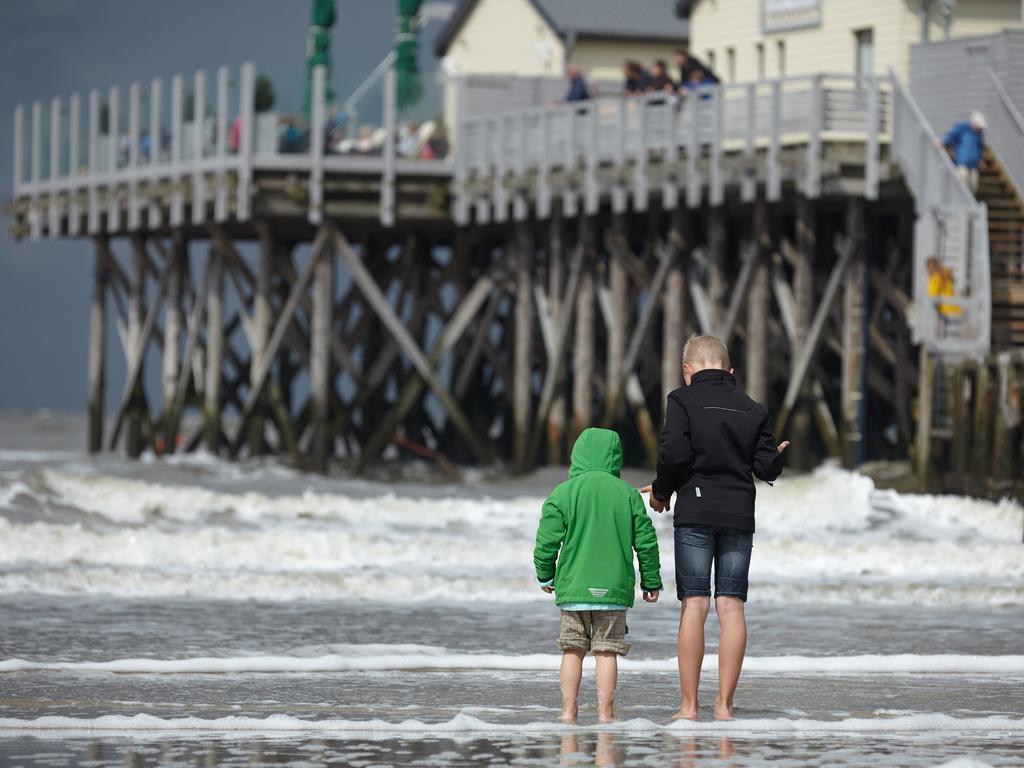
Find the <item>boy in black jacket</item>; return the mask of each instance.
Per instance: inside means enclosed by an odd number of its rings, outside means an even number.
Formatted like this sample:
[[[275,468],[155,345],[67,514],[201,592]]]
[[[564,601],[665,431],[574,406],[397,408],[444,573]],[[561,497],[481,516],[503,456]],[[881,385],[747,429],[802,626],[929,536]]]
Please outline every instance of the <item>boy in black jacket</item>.
[[[766,409],[737,388],[726,345],[714,336],[692,336],[683,350],[683,370],[686,386],[669,394],[655,481],[642,490],[650,493],[650,508],[661,513],[675,492],[674,529],[677,596],[682,604],[678,641],[681,705],[677,718],[697,719],[697,695],[704,652],[704,625],[710,609],[710,575],[714,562],[716,610],[721,627],[719,650],[719,692],[714,709],[715,719],[730,719],[746,646],[745,606],[754,523],[755,477],[772,483],[783,470],[782,454],[790,442],[775,443]]]

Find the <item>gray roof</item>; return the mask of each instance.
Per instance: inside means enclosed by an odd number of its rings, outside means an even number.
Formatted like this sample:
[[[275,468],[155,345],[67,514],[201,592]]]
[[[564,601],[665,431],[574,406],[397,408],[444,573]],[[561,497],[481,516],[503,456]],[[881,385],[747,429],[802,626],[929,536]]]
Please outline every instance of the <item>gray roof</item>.
[[[570,36],[646,40],[683,41],[689,37],[689,20],[678,15],[679,0],[528,0],[562,39]],[[446,26],[437,37],[434,45],[436,54],[442,57],[479,0],[462,0]]]

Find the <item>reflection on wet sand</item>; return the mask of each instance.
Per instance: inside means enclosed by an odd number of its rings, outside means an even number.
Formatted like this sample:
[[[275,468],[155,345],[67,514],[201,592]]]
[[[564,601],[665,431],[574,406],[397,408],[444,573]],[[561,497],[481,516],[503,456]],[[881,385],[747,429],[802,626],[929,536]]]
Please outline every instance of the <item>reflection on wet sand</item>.
[[[716,740],[710,739],[701,740],[695,737],[691,737],[683,740],[680,747],[680,759],[677,768],[693,768],[703,761],[715,758],[724,762],[719,764],[728,768],[734,765],[730,760],[735,756],[735,748],[731,739],[724,736]]]
[[[622,765],[626,758],[626,750],[621,746],[617,746],[614,734],[610,732],[600,732],[596,734],[568,734],[562,737],[560,755],[560,766],[571,766],[584,764],[608,767]]]

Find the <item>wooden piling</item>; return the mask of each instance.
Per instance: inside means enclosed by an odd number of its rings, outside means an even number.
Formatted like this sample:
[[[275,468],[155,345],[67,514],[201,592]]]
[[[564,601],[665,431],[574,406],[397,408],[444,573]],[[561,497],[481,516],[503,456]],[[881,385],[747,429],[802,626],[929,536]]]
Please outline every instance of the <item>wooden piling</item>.
[[[709,326],[711,333],[718,333],[722,327],[726,316],[729,290],[728,280],[725,270],[727,239],[725,210],[723,206],[717,205],[710,208],[708,214],[707,253],[709,268],[708,282]]]
[[[756,260],[753,269],[746,307],[746,367],[745,378],[747,395],[761,403],[765,403],[768,397],[769,317],[769,303],[771,290],[768,263],[768,254],[765,247],[771,240],[767,205],[762,199],[754,202],[751,237]]]
[[[816,209],[814,201],[802,196],[797,202],[796,215],[796,246],[793,273],[793,285],[795,332],[791,358],[794,362],[800,357],[807,343],[814,314],[814,269],[816,260],[817,240]],[[812,462],[812,453],[810,444],[811,420],[803,402],[799,401],[794,407],[787,436],[792,442],[790,459],[797,467],[808,467]]]
[[[593,222],[589,217],[581,216],[579,226],[579,242],[584,251],[584,260],[580,286],[577,296],[573,350],[573,416],[570,440],[572,445],[583,430],[593,424],[593,387],[595,340],[594,335],[595,314],[594,244]]]
[[[88,363],[88,449],[90,453],[97,453],[103,449],[106,341],[106,298],[108,278],[108,269],[106,263],[106,246],[97,242],[94,256],[93,285],[89,319],[90,325]]]
[[[629,375],[624,366],[627,342],[631,325],[631,309],[629,277],[625,266],[620,259],[610,254],[609,259],[608,289],[612,312],[612,321],[609,326],[607,334],[605,389],[605,421],[611,423],[618,417],[616,396],[624,389],[625,377]],[[625,218],[618,213],[613,220],[613,232],[619,236],[625,237]]]
[[[670,269],[663,294],[662,363],[662,385],[661,390],[662,420],[665,415],[664,411],[669,394],[682,385],[682,350],[685,343],[685,335],[684,322],[685,314],[686,278],[680,255]]]
[[[971,459],[971,476],[978,478],[984,478],[988,476],[991,464],[990,457],[990,444],[992,433],[992,409],[991,386],[992,381],[988,361],[982,361],[978,367],[975,383],[972,418],[973,424],[972,430],[974,441]]]
[[[513,379],[513,407],[514,453],[516,466],[519,471],[525,471],[532,411],[532,376],[533,312],[533,266],[534,248],[531,234],[526,223],[519,223],[516,227],[514,249],[516,260],[516,281]]]
[[[564,281],[563,274],[563,236],[564,232],[560,205],[556,202],[552,207],[550,223],[548,247],[548,294],[552,320],[556,324],[561,312],[566,309],[561,302]],[[548,464],[559,465],[565,463],[564,446],[566,427],[566,416],[567,406],[561,377],[548,415],[547,432]]]
[[[161,421],[161,428],[165,451],[171,453],[175,451],[178,419],[175,413],[176,394],[179,376],[180,347],[180,339],[182,328],[182,312],[181,303],[186,264],[188,257],[188,244],[184,231],[179,229],[174,231],[170,256],[172,263],[169,267],[171,271],[167,286],[163,348],[163,360],[162,397],[163,415]]]
[[[852,196],[847,202],[846,237],[857,239],[857,253],[848,271],[844,287],[843,306],[841,382],[841,404],[843,444],[843,463],[850,469],[862,463],[864,454],[863,413],[865,394],[863,390],[866,378],[867,330],[866,284],[868,266],[863,242],[864,220],[864,201]]]
[[[330,421],[329,395],[331,387],[330,338],[333,321],[334,295],[334,249],[329,249],[316,265],[313,292],[313,302],[310,337],[310,372],[311,410],[313,432],[310,453],[310,467],[316,471],[324,473],[331,452],[332,436],[329,429]]]
[[[253,298],[252,345],[250,368],[250,381],[255,379],[262,364],[271,332],[271,290],[274,271],[275,250],[276,246],[269,225],[264,221],[258,229],[260,248],[259,265]],[[263,451],[265,425],[264,420],[266,396],[261,404],[256,406],[249,428],[248,442],[250,456],[260,455]]]
[[[147,265],[144,242],[141,237],[133,237],[131,241],[132,245],[132,266],[129,301],[129,325],[128,334],[130,354],[129,368],[137,366],[139,371],[138,382],[130,394],[131,401],[127,415],[127,452],[130,458],[139,458],[144,447],[142,410],[143,406],[142,389],[144,378],[144,368],[145,348],[139,343],[142,336],[145,311],[145,280]],[[141,356],[136,360],[135,355]]]
[[[915,438],[915,466],[918,482],[922,490],[927,490],[932,472],[932,421],[934,405],[935,356],[922,344],[919,354],[919,372],[917,418],[917,428]]]
[[[209,255],[209,266],[210,272],[206,306],[207,331],[206,336],[206,358],[203,415],[203,432],[205,445],[208,451],[215,454],[219,452],[221,441],[221,376],[223,360],[224,327],[223,322],[223,282],[224,256],[220,247],[216,245],[211,245]]]

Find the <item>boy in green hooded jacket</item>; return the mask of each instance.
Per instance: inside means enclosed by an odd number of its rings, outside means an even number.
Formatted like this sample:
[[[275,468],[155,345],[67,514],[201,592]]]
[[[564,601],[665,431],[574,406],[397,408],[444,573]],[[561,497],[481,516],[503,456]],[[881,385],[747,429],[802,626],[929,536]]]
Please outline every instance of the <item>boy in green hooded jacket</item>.
[[[637,553],[644,601],[656,603],[662,585],[657,537],[640,492],[619,478],[622,462],[620,435],[609,429],[588,428],[582,432],[573,447],[568,481],[561,483],[544,502],[536,539],[534,559],[537,580],[544,592],[554,592],[562,615],[558,643],[563,653],[561,667],[562,721],[576,722],[583,660],[588,650],[595,654],[599,721],[610,722],[614,716],[614,695],[617,679],[617,656],[628,653],[626,611],[633,606],[636,582],[633,564],[633,550]]]

